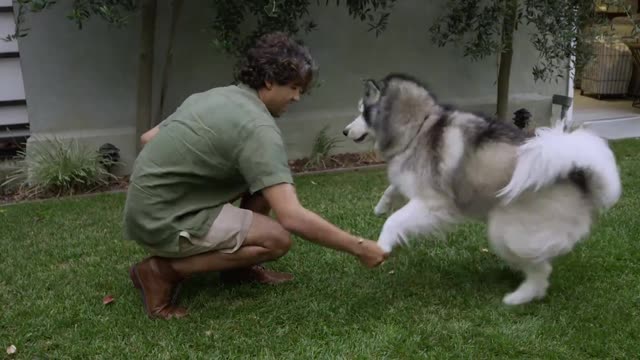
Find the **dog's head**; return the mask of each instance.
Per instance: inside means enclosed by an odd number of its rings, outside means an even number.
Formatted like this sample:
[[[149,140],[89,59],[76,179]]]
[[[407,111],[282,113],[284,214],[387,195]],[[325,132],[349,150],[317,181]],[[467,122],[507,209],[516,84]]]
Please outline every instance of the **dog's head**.
[[[408,135],[415,135],[419,128],[426,118],[438,108],[436,101],[424,85],[417,80],[407,75],[399,74],[390,74],[381,81],[367,80],[364,85],[364,93],[359,103],[360,115],[343,130],[344,135],[357,142],[361,142],[369,136],[376,141],[376,146],[381,152],[405,142]]]

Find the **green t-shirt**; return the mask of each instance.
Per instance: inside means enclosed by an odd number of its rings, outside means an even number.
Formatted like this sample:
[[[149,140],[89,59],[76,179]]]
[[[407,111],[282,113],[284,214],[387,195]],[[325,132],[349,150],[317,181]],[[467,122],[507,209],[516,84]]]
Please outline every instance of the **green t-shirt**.
[[[205,235],[224,204],[229,202],[244,192],[254,193],[264,188],[281,183],[293,183],[285,149],[279,129],[263,102],[257,97],[257,92],[244,84],[216,88],[190,96],[175,112],[161,123],[160,130],[154,138],[143,147],[135,162],[131,176],[124,211],[124,237],[163,251],[178,251],[180,233],[184,231],[192,236],[201,237]]]

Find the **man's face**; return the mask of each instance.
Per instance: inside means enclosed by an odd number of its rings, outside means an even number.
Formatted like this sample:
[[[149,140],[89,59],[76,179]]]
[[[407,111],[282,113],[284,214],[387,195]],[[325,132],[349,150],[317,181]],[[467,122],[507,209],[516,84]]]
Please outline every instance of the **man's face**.
[[[267,83],[265,88],[262,89],[261,98],[272,115],[272,116],[277,117],[281,116],[287,109],[287,108],[290,103],[299,101],[302,91],[302,87],[294,84],[283,85],[279,85],[275,83]]]

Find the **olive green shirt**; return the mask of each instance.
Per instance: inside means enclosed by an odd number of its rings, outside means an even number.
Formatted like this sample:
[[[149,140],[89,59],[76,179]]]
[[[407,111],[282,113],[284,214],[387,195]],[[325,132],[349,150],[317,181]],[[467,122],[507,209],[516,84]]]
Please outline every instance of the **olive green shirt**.
[[[124,211],[124,236],[154,249],[170,252],[179,250],[179,234],[184,231],[195,237],[204,237],[224,204],[229,202],[246,192],[254,193],[269,186],[281,183],[293,183],[281,134],[273,118],[254,90],[243,84],[217,88],[189,96],[176,111],[161,123],[159,132],[142,150],[136,159],[131,176]]]

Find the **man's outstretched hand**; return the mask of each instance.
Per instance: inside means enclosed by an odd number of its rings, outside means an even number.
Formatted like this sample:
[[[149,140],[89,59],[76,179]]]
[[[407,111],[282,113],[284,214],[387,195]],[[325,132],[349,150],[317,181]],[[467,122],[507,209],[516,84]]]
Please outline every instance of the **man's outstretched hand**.
[[[359,245],[358,251],[356,254],[360,261],[366,266],[370,268],[376,267],[380,265],[388,258],[389,254],[384,252],[374,241],[362,239],[362,241]]]

